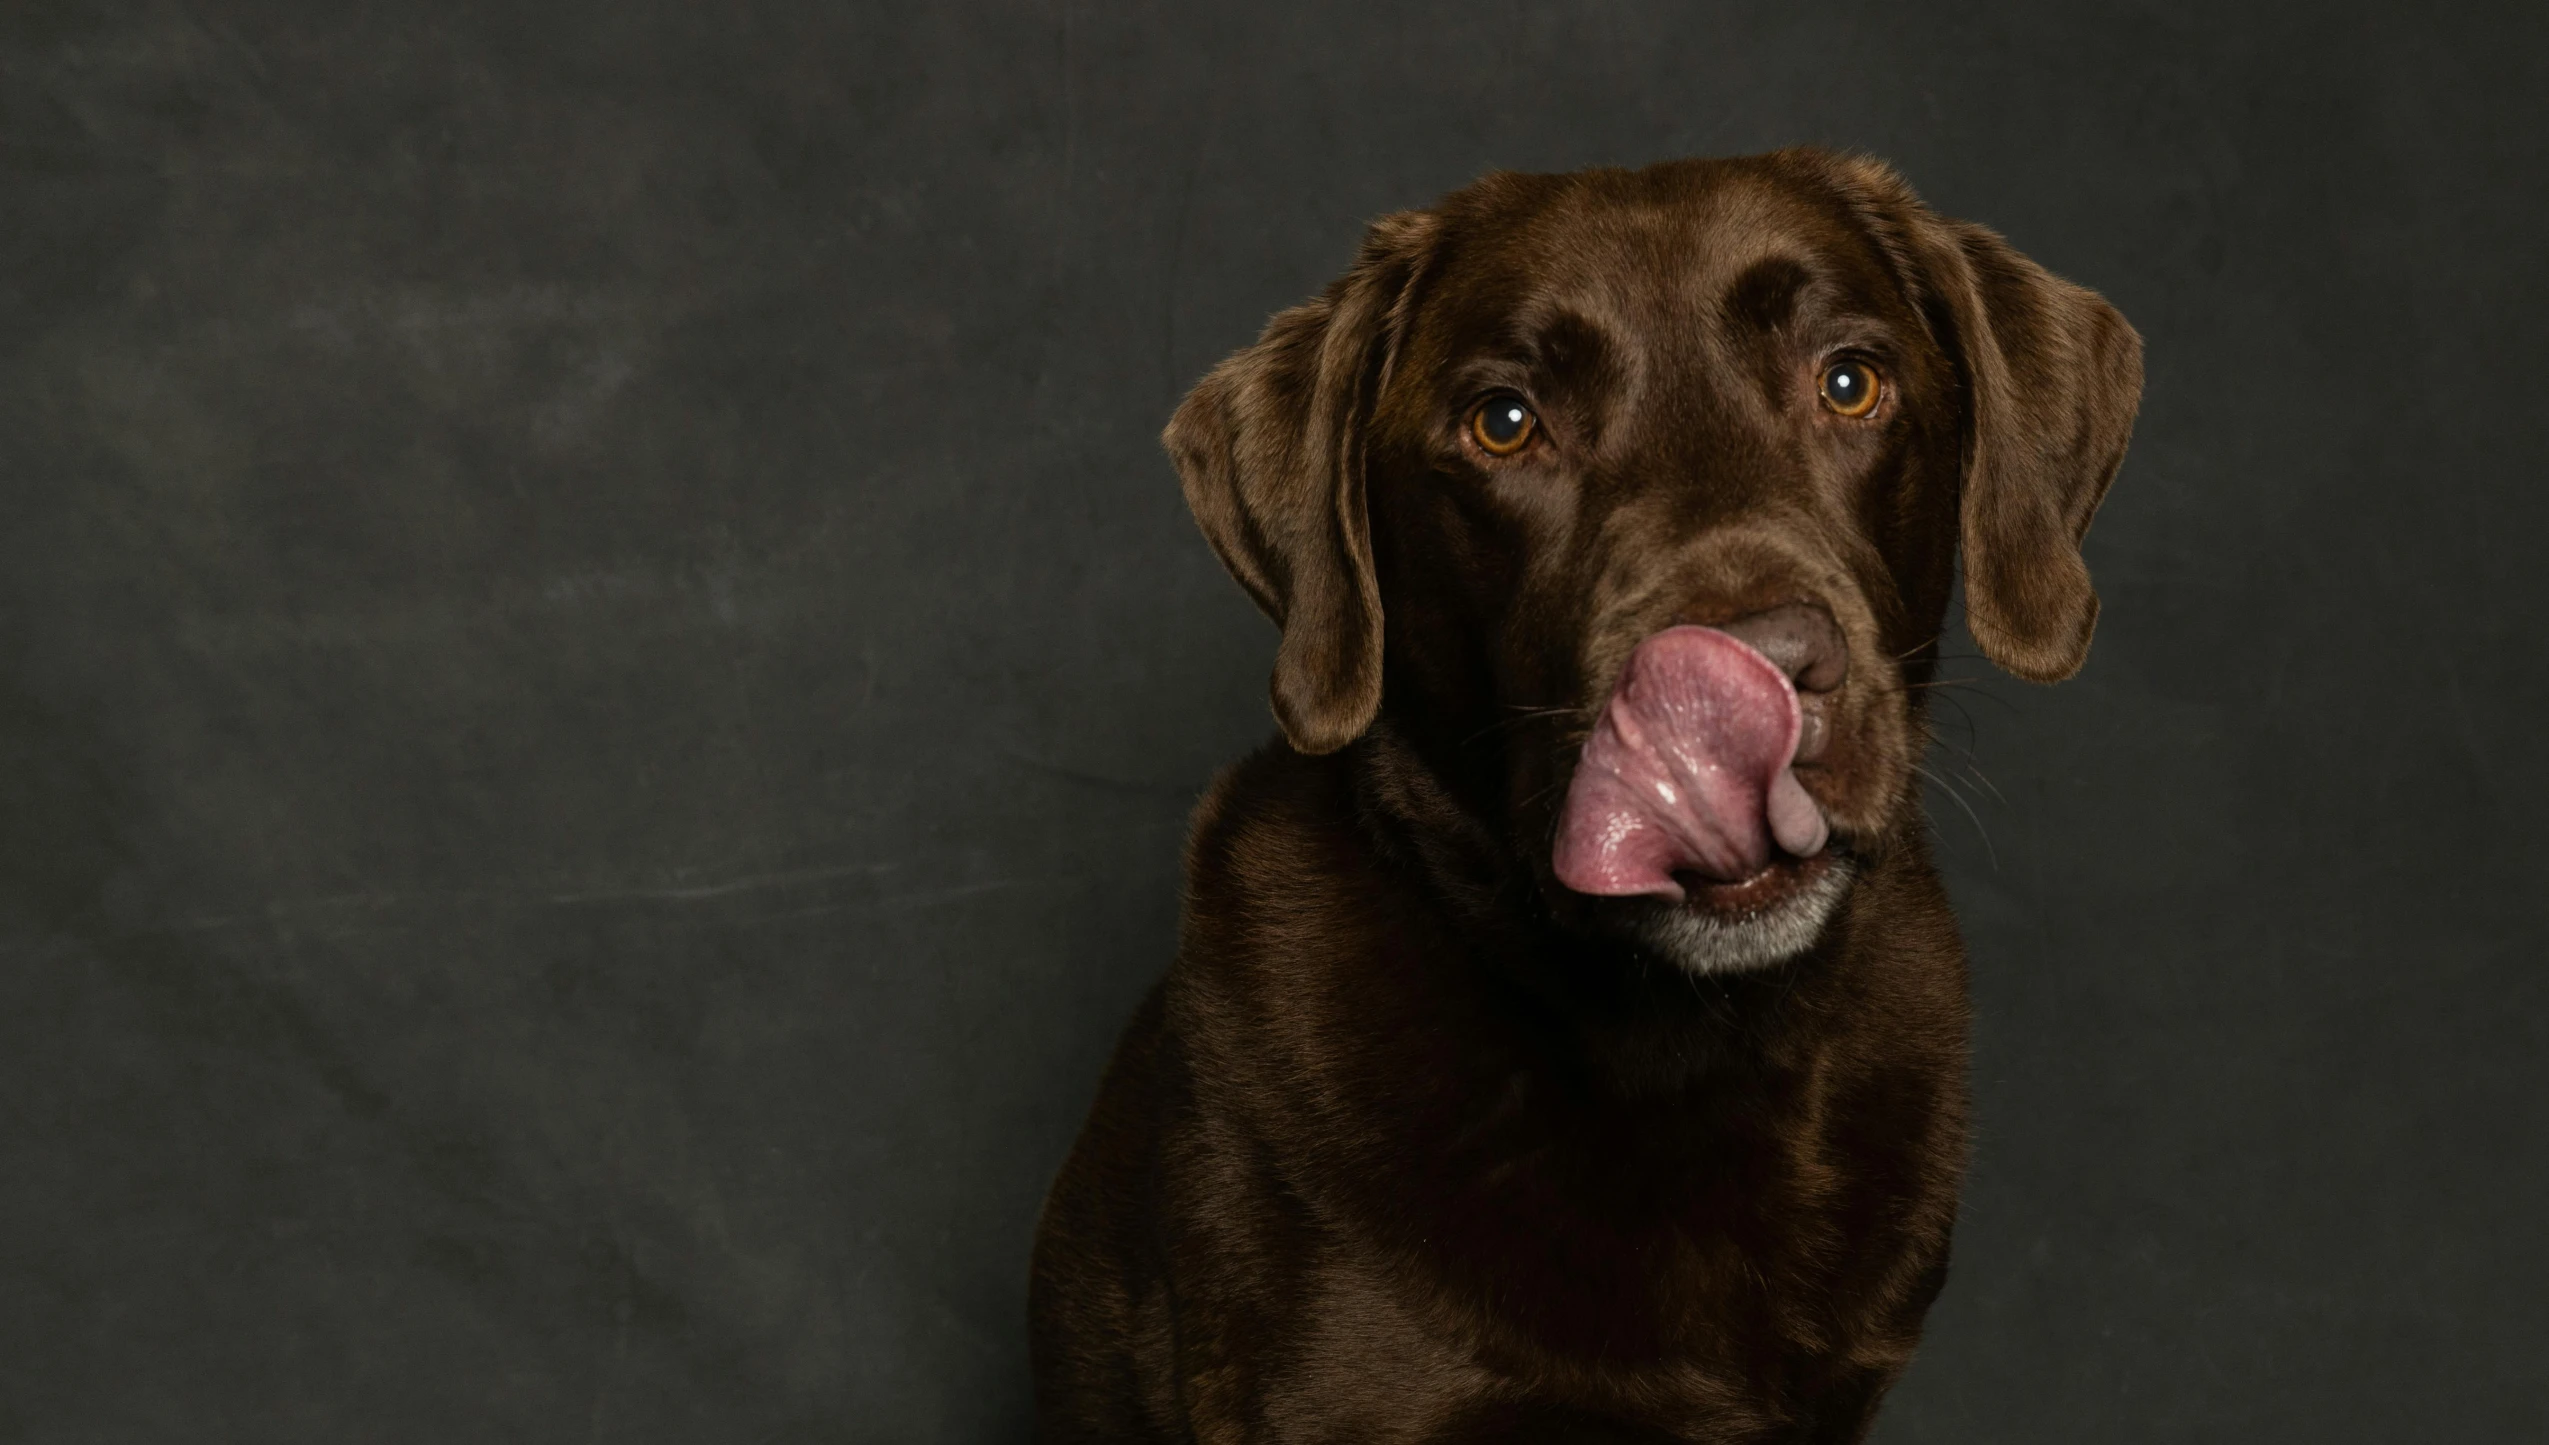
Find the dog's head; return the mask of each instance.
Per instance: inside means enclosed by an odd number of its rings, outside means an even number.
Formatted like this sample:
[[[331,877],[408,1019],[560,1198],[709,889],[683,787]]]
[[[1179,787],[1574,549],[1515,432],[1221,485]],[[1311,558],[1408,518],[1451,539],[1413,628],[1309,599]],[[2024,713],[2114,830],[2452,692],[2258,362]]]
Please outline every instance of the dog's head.
[[[1222,561],[1282,630],[1271,695],[1284,735],[1303,753],[1330,753],[1377,729],[1413,752],[1535,883],[1563,924],[1624,935],[1695,970],[1765,965],[1810,947],[1850,888],[1854,867],[1916,816],[1917,702],[1962,553],[1969,631],[1998,665],[2032,681],[2061,680],[2082,665],[2098,608],[2079,544],[2124,452],[2140,392],[2139,338],[2100,297],[2047,274],[1988,231],[1935,216],[1883,165],[1815,150],[1557,176],[1500,175],[1374,226],[1349,273],[1214,371],[1183,404],[1165,435],[1195,515]]]

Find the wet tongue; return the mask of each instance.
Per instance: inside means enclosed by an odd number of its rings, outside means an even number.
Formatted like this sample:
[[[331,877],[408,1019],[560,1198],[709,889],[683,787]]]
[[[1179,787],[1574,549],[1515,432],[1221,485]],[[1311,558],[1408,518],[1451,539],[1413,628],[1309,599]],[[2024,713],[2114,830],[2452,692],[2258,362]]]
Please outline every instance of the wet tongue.
[[[1826,820],[1790,769],[1802,726],[1799,704],[1789,678],[1763,655],[1725,632],[1682,625],[1656,634],[1638,646],[1583,751],[1561,816],[1553,861],[1558,882],[1581,893],[1612,896],[1650,894],[1678,901],[1685,896],[1677,871],[1728,883],[1752,876],[1773,861],[1773,846],[1797,857],[1813,856],[1826,843]]]

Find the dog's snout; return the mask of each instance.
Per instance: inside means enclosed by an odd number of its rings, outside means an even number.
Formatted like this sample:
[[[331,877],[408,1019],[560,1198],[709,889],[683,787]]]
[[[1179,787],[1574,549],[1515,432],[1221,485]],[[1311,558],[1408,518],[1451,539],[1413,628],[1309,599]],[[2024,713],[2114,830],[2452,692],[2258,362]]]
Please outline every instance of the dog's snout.
[[[1828,610],[1812,603],[1789,603],[1718,625],[1720,629],[1756,649],[1787,674],[1800,693],[1821,693],[1836,690],[1847,676],[1848,657],[1842,633]]]

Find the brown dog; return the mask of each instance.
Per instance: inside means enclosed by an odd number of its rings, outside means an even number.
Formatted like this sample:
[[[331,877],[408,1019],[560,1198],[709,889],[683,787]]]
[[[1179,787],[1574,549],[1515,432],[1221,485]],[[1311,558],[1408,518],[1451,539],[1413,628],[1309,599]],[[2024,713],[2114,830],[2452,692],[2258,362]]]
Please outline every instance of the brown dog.
[[[1938,218],[1881,164],[1815,151],[1562,176],[1499,175],[1373,227],[1352,270],[1207,377],[1166,432],[1200,526],[1229,570],[1282,629],[1271,695],[1285,737],[1222,775],[1196,816],[1182,951],[1132,1023],[1041,1221],[1030,1306],[1045,1441],[1847,1441],[1861,1438],[1943,1280],[1964,1150],[1966,1019],[1962,950],[1927,848],[1914,777],[1928,679],[1961,545],[1970,632],[2007,671],[2052,682],[2082,664],[2098,607],[2078,545],[2123,455],[2141,388],[2138,337],[2100,297],[2048,275],[1986,230]]]

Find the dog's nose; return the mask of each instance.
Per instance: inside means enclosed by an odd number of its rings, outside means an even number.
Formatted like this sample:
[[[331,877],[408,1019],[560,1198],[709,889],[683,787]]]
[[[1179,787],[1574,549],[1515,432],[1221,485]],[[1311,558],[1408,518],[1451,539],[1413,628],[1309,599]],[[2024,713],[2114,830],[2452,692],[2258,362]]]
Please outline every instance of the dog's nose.
[[[1789,603],[1718,625],[1720,629],[1753,647],[1786,673],[1801,694],[1828,693],[1840,686],[1847,674],[1848,658],[1845,641],[1834,619],[1823,607],[1809,603]]]
[[[1828,610],[1811,603],[1789,603],[1717,625],[1718,629],[1749,645],[1786,673],[1797,689],[1801,706],[1800,733],[1794,759],[1806,763],[1820,758],[1831,738],[1832,724],[1826,705],[1831,693],[1841,685],[1849,669],[1846,641]]]

